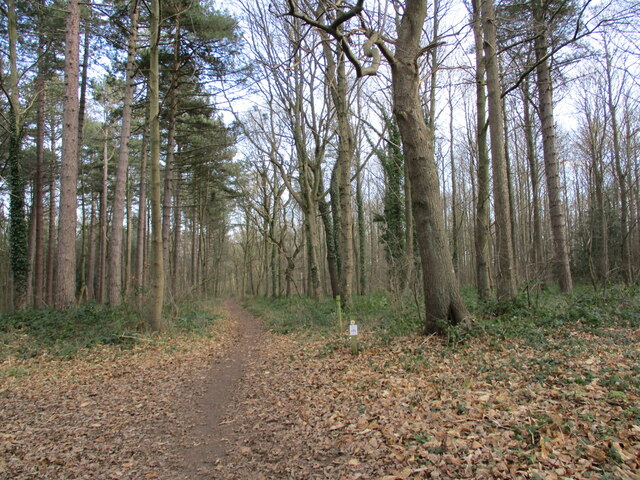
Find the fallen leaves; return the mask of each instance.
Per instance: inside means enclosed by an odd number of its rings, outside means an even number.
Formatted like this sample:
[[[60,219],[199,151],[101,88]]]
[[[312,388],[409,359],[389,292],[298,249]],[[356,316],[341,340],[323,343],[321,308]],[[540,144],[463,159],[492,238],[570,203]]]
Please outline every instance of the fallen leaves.
[[[452,350],[434,338],[408,337],[381,346],[363,334],[363,352],[357,357],[350,356],[348,340],[338,337],[301,341],[292,336],[273,336],[261,345],[262,355],[237,388],[234,407],[221,423],[231,430],[227,458],[197,469],[202,478],[237,479],[461,479],[553,479],[640,478],[640,359],[638,330],[609,330],[607,336],[596,336],[583,331],[546,339],[538,344],[512,340],[476,340]],[[194,419],[188,415],[189,406],[207,383],[208,367],[224,354],[231,335],[226,333],[215,340],[168,346],[151,346],[124,354],[105,349],[88,358],[66,362],[36,360],[0,366],[22,374],[3,377],[0,387],[0,479],[179,479],[188,477],[175,453],[183,443],[196,447],[203,439],[189,437]]]
[[[315,479],[384,479],[427,478],[451,479],[570,478],[576,479],[599,478],[609,472],[614,478],[638,478],[640,474],[640,386],[628,378],[624,395],[615,395],[616,404],[611,404],[610,379],[637,368],[639,332],[628,329],[622,344],[590,337],[586,332],[571,333],[569,346],[562,338],[533,346],[507,339],[497,348],[489,341],[477,340],[455,351],[441,344],[437,339],[403,338],[382,348],[364,338],[365,350],[357,358],[350,355],[347,341],[336,349],[337,338],[301,342],[291,337],[275,337],[265,350],[262,366],[246,378],[237,397],[244,399],[233,418],[237,440],[247,450],[241,459],[233,448],[221,468],[221,478],[245,479],[260,471],[268,478]],[[287,455],[274,455],[269,445],[282,445]],[[332,343],[332,354],[327,355],[327,341]]]
[[[232,338],[231,325],[227,323],[217,325],[212,339],[189,336],[172,338],[154,346],[144,345],[125,352],[107,347],[96,348],[81,358],[66,361],[38,358],[21,361],[9,358],[0,364],[0,372],[19,367],[30,373],[18,376],[0,375],[0,479],[22,480],[33,479],[171,479],[186,478],[175,471],[175,443],[188,428],[178,408],[178,399],[187,400],[198,392],[203,374],[215,359],[230,345]]]

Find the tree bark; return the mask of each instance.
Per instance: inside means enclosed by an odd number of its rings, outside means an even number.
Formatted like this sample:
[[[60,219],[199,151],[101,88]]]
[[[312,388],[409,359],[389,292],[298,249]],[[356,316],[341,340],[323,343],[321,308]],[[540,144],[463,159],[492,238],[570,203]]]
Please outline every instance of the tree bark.
[[[324,50],[327,63],[327,80],[337,120],[338,139],[337,156],[335,169],[338,181],[338,195],[340,212],[339,221],[338,249],[340,260],[340,294],[342,308],[347,312],[350,308],[352,303],[352,291],[354,263],[353,258],[353,229],[351,173],[355,147],[355,141],[353,131],[349,121],[348,88],[344,54],[339,47],[336,53],[336,59],[333,58],[333,54],[327,42],[323,42]]]
[[[139,296],[141,288],[145,283],[144,274],[145,250],[146,229],[147,217],[146,207],[147,200],[146,196],[147,178],[147,159],[148,155],[147,151],[148,147],[149,130],[145,127],[143,135],[140,172],[138,214],[138,219],[136,245],[136,250],[135,287],[138,291]],[[147,108],[145,125],[148,125],[150,119],[149,114],[149,102],[147,102]]]
[[[489,298],[491,292],[489,271],[489,158],[487,144],[486,97],[485,64],[483,50],[483,34],[480,13],[481,0],[473,0],[473,16],[472,23],[474,34],[476,57],[476,115],[477,181],[477,196],[475,226],[476,280],[479,298],[485,300]]]
[[[538,162],[536,156],[533,127],[533,117],[530,111],[530,103],[531,101],[528,78],[524,80],[522,88],[523,92],[524,129],[526,146],[526,153],[530,176],[533,214],[532,257],[536,277],[541,278],[543,271],[544,264],[542,232],[538,169]]]
[[[54,305],[58,309],[63,309],[75,303],[76,278],[76,218],[77,197],[78,151],[79,145],[78,126],[79,122],[78,115],[79,27],[80,14],[79,0],[69,0],[67,15],[65,47],[65,88],[63,118],[62,145],[62,163],[61,167],[59,221],[55,295]]]
[[[55,254],[56,248],[56,168],[56,163],[55,146],[56,142],[55,127],[55,123],[51,121],[50,130],[50,147],[52,154],[50,165],[49,194],[49,208],[48,229],[46,269],[46,281],[45,285],[46,291],[46,303],[50,306],[54,305],[54,292],[55,264],[57,255]]]
[[[98,303],[104,303],[106,294],[106,258],[107,236],[107,201],[108,179],[108,163],[109,159],[108,152],[108,140],[109,132],[108,127],[105,126],[103,146],[102,179],[100,197],[99,226],[99,238],[98,242],[99,246],[98,252],[96,296]]]
[[[153,257],[151,295],[151,302],[149,314],[149,327],[153,330],[162,330],[164,326],[162,315],[164,299],[164,273],[162,227],[161,181],[160,176],[160,143],[159,108],[159,78],[158,51],[160,36],[159,18],[160,14],[160,0],[152,0],[150,12],[150,43],[149,98],[150,135],[151,151],[150,159],[151,171],[151,192],[152,242]]]
[[[8,101],[9,99],[9,144],[8,155],[9,177],[8,181],[10,193],[9,204],[9,229],[10,259],[14,293],[13,298],[14,307],[21,309],[26,308],[29,270],[28,229],[25,207],[25,196],[26,184],[23,171],[23,165],[21,148],[22,138],[22,110],[19,99],[17,60],[17,50],[18,36],[15,4],[14,0],[8,0],[7,5],[10,67]]]
[[[124,208],[128,167],[129,147],[131,132],[131,109],[135,87],[135,60],[137,41],[138,7],[137,0],[133,0],[130,18],[127,62],[126,71],[126,81],[124,93],[120,144],[112,213],[112,221],[109,251],[108,301],[111,306],[118,306],[122,300],[122,279],[121,275]]]
[[[548,58],[547,35],[547,29],[544,18],[544,8],[541,0],[536,0],[534,4],[533,19],[536,36],[534,43],[537,66],[536,71],[536,78],[538,89],[539,111],[542,129],[543,152],[551,221],[551,227],[554,244],[556,273],[562,292],[570,292],[573,287],[567,239],[565,212],[562,196],[559,164],[557,156],[554,118],[553,113],[552,83]]]
[[[44,286],[44,250],[44,156],[45,128],[46,88],[45,68],[39,63],[38,72],[37,85],[38,97],[37,101],[36,140],[36,169],[34,191],[35,241],[35,257],[33,269],[34,273],[34,307],[41,308],[45,305]],[[43,37],[39,38],[39,55],[43,56],[45,41]]]
[[[425,305],[425,333],[443,332],[448,324],[457,324],[467,316],[467,310],[460,296],[459,287],[452,264],[444,223],[437,168],[434,157],[433,135],[424,120],[419,93],[420,76],[417,60],[420,54],[420,38],[426,14],[426,2],[422,0],[407,0],[405,9],[398,31],[397,47],[392,65],[392,85],[393,107],[402,139],[405,157],[412,182],[412,206],[422,263]]]
[[[484,37],[484,51],[488,93],[489,126],[491,145],[491,157],[493,180],[494,211],[496,228],[497,272],[497,298],[502,301],[512,299],[516,293],[516,284],[514,276],[514,262],[508,187],[507,171],[505,155],[502,102],[501,98],[501,85],[499,73],[496,32],[496,19],[493,0],[482,0],[481,14]]]

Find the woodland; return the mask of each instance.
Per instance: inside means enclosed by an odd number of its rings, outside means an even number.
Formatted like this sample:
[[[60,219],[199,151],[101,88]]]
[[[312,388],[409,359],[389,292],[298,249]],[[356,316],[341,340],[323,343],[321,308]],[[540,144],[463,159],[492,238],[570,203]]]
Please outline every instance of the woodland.
[[[640,49],[640,2],[629,0],[233,0],[5,0],[0,9],[0,426],[0,478],[527,478],[637,478],[640,474]],[[212,430],[229,443],[228,456],[193,472],[179,462],[168,444],[195,445],[191,406],[212,364],[233,356],[239,342],[248,342],[257,353],[238,376],[234,410]],[[242,327],[256,315],[265,331],[248,335]],[[348,323],[359,325],[359,335],[348,335]]]

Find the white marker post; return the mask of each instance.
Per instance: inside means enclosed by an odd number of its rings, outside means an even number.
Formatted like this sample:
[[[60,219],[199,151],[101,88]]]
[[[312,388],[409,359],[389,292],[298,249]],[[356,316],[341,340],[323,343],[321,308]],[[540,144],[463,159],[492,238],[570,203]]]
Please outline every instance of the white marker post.
[[[351,337],[351,351],[352,355],[357,355],[358,353],[358,327],[354,320],[351,320],[349,328],[349,332]]]

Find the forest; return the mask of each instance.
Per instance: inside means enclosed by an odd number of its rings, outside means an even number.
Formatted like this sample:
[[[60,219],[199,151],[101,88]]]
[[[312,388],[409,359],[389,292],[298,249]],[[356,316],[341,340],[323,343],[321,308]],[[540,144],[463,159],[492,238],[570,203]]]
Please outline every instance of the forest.
[[[126,442],[165,447],[158,431],[190,431],[179,407],[195,401],[184,392],[210,391],[196,380],[214,356],[221,362],[241,347],[256,354],[237,358],[242,408],[232,417],[210,419],[214,434],[237,443],[230,463],[216,463],[220,478],[302,478],[633,478],[640,473],[640,383],[638,379],[640,298],[640,2],[633,0],[233,0],[4,0],[0,10],[0,399],[14,398],[0,410],[8,432],[0,432],[0,478],[92,478],[105,467],[111,478],[200,478],[199,460],[182,467],[152,464],[153,453],[119,449],[107,467],[99,444],[121,445],[115,430],[95,436],[102,414],[80,416],[53,433],[29,416],[32,395],[62,399],[42,404],[58,419],[66,390],[88,411],[98,395],[111,413],[124,407],[93,383],[99,377],[136,387],[124,394],[142,421],[129,427]],[[261,451],[260,440],[295,445],[295,468],[274,449]],[[88,460],[81,460],[77,445],[63,451],[54,438],[75,439],[74,429],[82,431]],[[47,433],[40,448],[22,435],[32,428]],[[248,400],[258,397],[273,405],[294,404],[296,414]],[[368,392],[366,408],[344,392]],[[252,428],[246,424],[247,411],[263,420]],[[263,425],[295,425],[289,433]],[[141,374],[158,382],[146,388]],[[218,429],[233,422],[235,434]],[[196,455],[218,455],[213,447]],[[347,336],[348,323],[361,329]]]
[[[116,307],[124,301],[150,304],[149,325],[161,329],[162,304],[198,295],[339,296],[346,311],[355,297],[379,291],[424,298],[424,332],[436,332],[469,316],[460,289],[473,288],[481,300],[511,301],[519,295],[553,287],[569,293],[576,282],[598,288],[613,283],[635,284],[640,264],[637,50],[637,4],[584,2],[448,2],[366,5],[239,2],[230,10],[218,10],[213,3],[186,1],[162,1],[160,13],[138,2],[105,2],[86,5],[28,1],[6,2],[2,50],[2,205],[0,221],[2,309],[63,308],[91,301]]]

